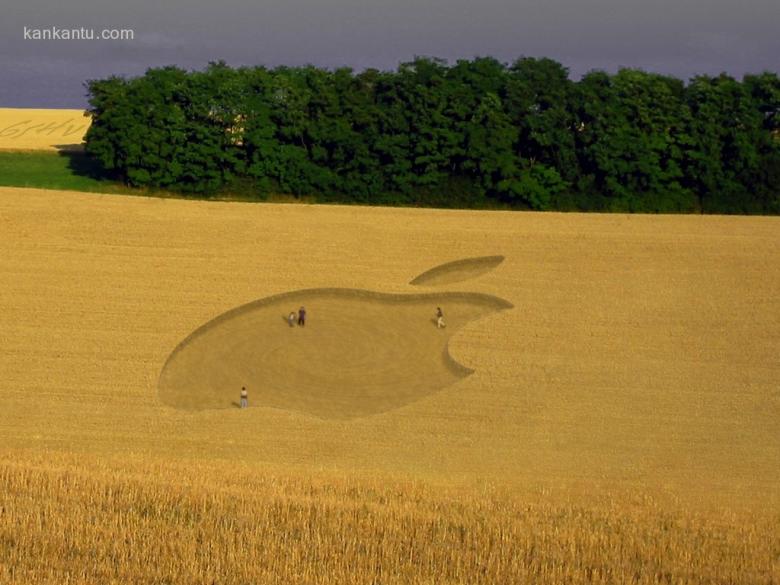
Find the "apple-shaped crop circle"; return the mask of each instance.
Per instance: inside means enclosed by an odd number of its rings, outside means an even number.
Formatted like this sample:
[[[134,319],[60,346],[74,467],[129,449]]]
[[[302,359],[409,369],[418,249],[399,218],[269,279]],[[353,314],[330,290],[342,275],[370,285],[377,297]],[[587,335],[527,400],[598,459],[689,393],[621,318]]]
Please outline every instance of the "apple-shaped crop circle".
[[[322,288],[299,290],[264,298],[227,311],[194,331],[175,348],[164,365],[158,385],[160,399],[167,405],[186,410],[236,408],[241,387],[248,388],[250,406],[265,406],[301,412],[323,418],[348,419],[393,410],[444,389],[474,371],[455,362],[448,353],[448,339],[470,321],[513,306],[499,297],[477,293],[448,292],[421,294],[387,294],[355,289]],[[308,315],[305,326],[288,325],[287,315],[305,305]],[[438,306],[445,310],[446,328],[437,327],[435,312]],[[457,261],[457,269],[462,271],[464,261]],[[471,259],[477,264],[486,259]]]

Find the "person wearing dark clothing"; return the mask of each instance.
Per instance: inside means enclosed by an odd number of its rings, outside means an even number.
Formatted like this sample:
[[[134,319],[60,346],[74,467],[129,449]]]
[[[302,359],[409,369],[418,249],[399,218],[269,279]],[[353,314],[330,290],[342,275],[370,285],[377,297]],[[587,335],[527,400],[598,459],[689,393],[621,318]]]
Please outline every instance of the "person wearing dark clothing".
[[[306,311],[304,307],[302,306],[301,306],[298,313],[298,325],[301,326],[305,326],[306,315]]]

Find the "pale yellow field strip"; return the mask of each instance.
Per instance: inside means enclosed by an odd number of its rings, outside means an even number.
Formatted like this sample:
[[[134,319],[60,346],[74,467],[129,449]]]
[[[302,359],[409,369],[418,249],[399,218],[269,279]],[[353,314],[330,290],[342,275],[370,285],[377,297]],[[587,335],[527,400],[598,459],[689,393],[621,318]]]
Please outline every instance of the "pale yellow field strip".
[[[80,148],[85,134],[91,122],[83,110],[73,109],[52,109],[0,108],[0,150],[71,150]]]
[[[546,214],[200,202],[0,188],[0,398],[0,446],[38,450],[53,449],[94,454],[228,461],[286,468],[399,473],[431,478],[489,478],[531,485],[562,482],[627,483],[653,488],[687,489],[696,494],[739,492],[766,503],[780,493],[780,218],[749,217]],[[451,339],[450,355],[475,373],[441,391],[389,412],[346,420],[325,419],[254,402],[251,408],[189,412],[166,406],[158,396],[157,379],[172,349],[199,326],[232,308],[271,295],[307,288],[344,287],[399,294],[421,292],[408,281],[431,267],[458,259],[501,254],[507,259],[492,272],[441,289],[496,295],[515,307],[468,324]],[[313,326],[318,308],[309,307]],[[279,318],[280,335],[288,325]]]

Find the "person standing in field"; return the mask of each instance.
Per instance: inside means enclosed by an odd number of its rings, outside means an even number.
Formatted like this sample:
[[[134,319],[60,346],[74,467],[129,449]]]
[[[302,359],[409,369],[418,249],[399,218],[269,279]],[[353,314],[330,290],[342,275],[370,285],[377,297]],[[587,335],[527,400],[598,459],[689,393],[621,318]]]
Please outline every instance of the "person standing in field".
[[[436,318],[437,316],[437,328],[442,328],[447,327],[445,323],[442,309],[439,307],[437,307]]]
[[[246,387],[242,387],[240,395],[240,408],[247,408],[248,406],[248,393],[246,389]]]
[[[301,326],[305,326],[306,315],[306,311],[304,307],[302,306],[301,306],[298,313],[298,325]]]
[[[291,311],[288,316],[287,321],[288,319],[288,323],[291,328],[295,326],[296,316],[294,311]]]

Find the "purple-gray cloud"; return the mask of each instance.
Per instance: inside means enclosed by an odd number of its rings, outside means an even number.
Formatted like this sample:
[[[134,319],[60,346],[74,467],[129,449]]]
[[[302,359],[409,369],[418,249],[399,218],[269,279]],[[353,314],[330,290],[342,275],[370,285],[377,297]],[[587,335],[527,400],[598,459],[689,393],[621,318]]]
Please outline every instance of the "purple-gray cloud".
[[[253,0],[170,0],[166,2],[147,0],[108,4],[101,0],[71,0],[65,4],[50,0],[7,0],[0,28],[0,106],[84,107],[83,80],[112,74],[137,75],[152,66],[176,64],[186,68],[201,68],[212,60],[223,59],[234,65],[298,65],[309,63],[319,66],[392,69],[417,55],[437,56],[449,60],[489,55],[508,62],[522,55],[552,57],[567,66],[575,78],[594,68],[613,71],[622,66],[642,68],[687,79],[695,75],[726,72],[738,78],[748,72],[777,71],[780,40],[774,29],[780,18],[780,3],[775,0],[746,0],[740,4],[724,0],[656,0],[652,2],[633,0],[487,0],[397,0],[393,3],[380,0],[295,0],[260,4]],[[24,27],[58,27],[131,28],[135,34],[132,41],[36,41],[23,39]]]

